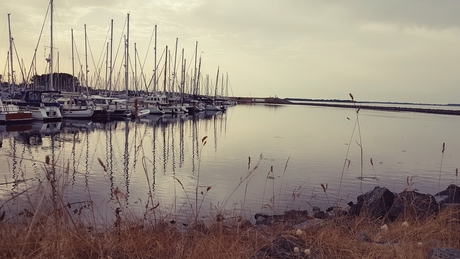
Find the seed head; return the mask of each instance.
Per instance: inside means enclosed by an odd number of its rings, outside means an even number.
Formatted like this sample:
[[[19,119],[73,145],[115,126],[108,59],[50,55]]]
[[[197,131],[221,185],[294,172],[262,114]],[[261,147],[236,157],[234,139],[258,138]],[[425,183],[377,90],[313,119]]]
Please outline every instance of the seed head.
[[[296,231],[296,235],[299,236],[301,236],[303,232],[302,230],[298,229]]]
[[[310,249],[305,249],[304,251],[305,255],[310,255],[311,252]]]
[[[298,247],[294,247],[294,253],[297,254],[299,253],[299,248]]]
[[[408,226],[409,228],[409,223],[406,221],[405,220],[402,224],[402,226],[407,228]]]
[[[381,226],[381,230],[385,232],[388,231],[388,226],[385,224]]]

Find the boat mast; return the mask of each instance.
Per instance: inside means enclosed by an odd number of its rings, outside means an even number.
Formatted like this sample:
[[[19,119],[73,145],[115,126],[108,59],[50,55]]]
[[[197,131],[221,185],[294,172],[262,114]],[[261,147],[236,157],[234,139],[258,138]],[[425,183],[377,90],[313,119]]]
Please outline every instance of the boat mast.
[[[74,92],[76,91],[75,86],[75,75],[74,77],[75,72],[74,55],[74,38],[73,29],[71,29],[71,41],[72,51],[71,49],[72,55],[72,91]]]
[[[84,24],[85,41],[85,82],[87,94],[88,96],[88,73],[89,71],[88,67],[87,50],[87,37],[86,24]]]
[[[184,57],[184,49],[182,49],[182,60],[181,83],[181,103],[183,102],[183,98],[185,87],[185,80],[186,74],[185,76],[186,64],[186,59]]]
[[[175,87],[174,89],[176,78],[176,66],[177,54],[178,42],[178,38],[176,38],[175,50],[174,61],[174,65],[173,78],[172,85],[171,89],[172,87],[172,92],[174,92]]]
[[[195,62],[194,66],[195,64],[194,71],[194,81],[193,88],[191,92],[191,93],[195,95],[198,83],[197,85],[197,53],[198,45],[198,41],[196,41],[195,56]]]
[[[226,74],[226,89],[225,96],[228,97],[229,95],[228,90],[229,80],[228,75],[228,71]]]
[[[53,0],[50,0],[50,81],[49,90],[53,90],[54,87],[53,82],[53,47],[54,49],[53,42],[53,9],[54,7]]]
[[[198,72],[197,79],[196,88],[193,93],[194,93],[195,96],[199,94],[200,94],[199,87],[200,78],[201,72],[201,53],[200,56],[198,68]]]
[[[109,76],[109,92],[111,95],[112,87],[112,77],[113,67],[112,69],[113,63],[113,54],[112,56],[113,50],[113,18],[111,21],[111,30],[110,47],[110,58],[109,71],[110,69]]]
[[[153,91],[155,95],[157,91],[157,25],[155,25],[155,31],[154,48],[154,84]]]
[[[14,85],[15,84],[14,79],[13,72],[14,74],[13,63],[13,56],[12,47],[13,43],[12,42],[13,40],[11,31],[10,20],[10,14],[8,14],[8,21],[9,39],[9,50],[10,66],[11,72],[10,70],[11,75],[11,79],[10,92],[12,92],[12,88]]]
[[[219,79],[218,81],[219,77],[219,66],[217,72],[216,81],[214,95],[214,101],[215,101],[217,94],[218,85]]]
[[[135,94],[139,93],[138,92],[138,88],[137,67],[137,57],[138,57],[136,41],[134,44],[134,52],[135,50],[134,59],[134,71],[133,75],[134,85]]]
[[[166,96],[167,76],[167,64],[168,50],[168,46],[166,46],[165,55],[165,62],[164,77],[164,93]]]
[[[128,12],[127,17],[127,32],[125,50],[125,79],[126,95],[126,99],[128,99],[128,91],[129,81],[128,82],[129,73],[128,75],[129,70],[128,66],[129,60],[129,18],[130,14]]]

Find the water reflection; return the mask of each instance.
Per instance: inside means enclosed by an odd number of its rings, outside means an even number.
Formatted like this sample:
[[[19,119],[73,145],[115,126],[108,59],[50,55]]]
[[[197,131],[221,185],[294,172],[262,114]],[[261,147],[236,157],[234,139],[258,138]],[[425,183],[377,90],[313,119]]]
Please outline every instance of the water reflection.
[[[213,134],[215,140],[214,145],[217,150],[217,139],[225,117],[222,112],[202,112],[191,115],[149,115],[138,120],[124,120],[101,122],[86,120],[64,120],[60,122],[35,122],[24,125],[0,125],[0,137],[2,154],[8,155],[7,160],[0,165],[10,164],[10,174],[0,175],[4,179],[13,183],[8,190],[17,192],[21,179],[30,177],[41,183],[46,177],[45,173],[48,169],[52,181],[57,182],[56,178],[61,174],[68,174],[67,190],[69,197],[75,201],[91,198],[97,203],[102,204],[114,199],[114,192],[117,187],[126,195],[126,204],[137,204],[147,200],[153,196],[160,200],[173,201],[183,195],[176,189],[177,177],[184,179],[192,177],[198,170],[199,151],[202,137]],[[190,186],[186,185],[182,191],[189,191]]]
[[[397,192],[406,188],[406,177],[417,175],[415,187],[422,192],[436,193],[438,184],[442,187],[456,180],[454,172],[458,165],[457,157],[460,151],[457,133],[459,124],[457,117],[408,113],[394,113],[371,111],[360,111],[364,153],[363,178],[359,180],[361,154],[353,136],[353,141],[349,142],[354,125],[346,118],[356,114],[350,109],[292,106],[240,106],[223,112],[203,112],[191,115],[148,116],[136,121],[126,120],[102,122],[88,121],[64,121],[56,123],[33,123],[28,125],[0,126],[2,146],[0,152],[5,159],[0,160],[0,166],[10,169],[0,172],[0,177],[13,184],[0,186],[0,196],[7,192],[18,191],[25,187],[19,181],[31,178],[38,182],[44,179],[44,165],[47,155],[58,176],[68,171],[68,196],[75,201],[91,199],[101,212],[109,205],[115,208],[114,192],[117,188],[124,193],[132,206],[139,206],[139,211],[158,203],[165,207],[173,214],[188,214],[191,210],[190,203],[195,204],[196,185],[205,190],[208,186],[212,187],[208,195],[202,195],[198,191],[198,200],[214,209],[227,201],[228,206],[241,207],[240,201],[253,210],[260,210],[263,204],[273,205],[270,209],[309,208],[308,204],[327,206],[332,205],[341,185],[340,197],[344,202],[353,199],[361,192],[359,188],[361,180],[365,191],[379,184]],[[235,191],[240,179],[244,179],[248,170],[248,157],[252,157],[252,168],[260,154],[264,156],[246,190],[246,181]],[[440,146],[446,142],[446,155],[442,163],[442,178],[439,184],[440,167]],[[352,163],[343,174],[343,184],[340,183],[345,154]],[[319,184],[328,184],[329,188],[325,194]],[[202,138],[207,135],[207,144],[203,147]],[[372,157],[374,162],[373,167],[367,163]],[[379,177],[379,183],[368,177]]]

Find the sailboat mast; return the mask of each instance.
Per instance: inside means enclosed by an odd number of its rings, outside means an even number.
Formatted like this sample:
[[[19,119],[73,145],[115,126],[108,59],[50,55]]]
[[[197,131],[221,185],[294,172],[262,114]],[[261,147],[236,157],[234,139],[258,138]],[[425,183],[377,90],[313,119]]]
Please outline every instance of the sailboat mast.
[[[109,42],[107,42],[106,45],[106,50],[105,67],[105,90],[107,90],[108,80],[109,64]]]
[[[110,47],[110,59],[109,70],[110,68],[109,77],[109,93],[111,93],[112,89],[112,74],[113,68],[112,70],[113,54],[112,56],[113,48],[113,18],[111,21],[111,30]]]
[[[201,72],[201,54],[200,56],[198,68],[198,73],[197,78],[196,89],[194,89],[194,95],[196,95],[200,94],[199,87],[200,78]]]
[[[167,59],[168,55],[167,56],[168,52],[168,46],[166,46],[165,55],[165,62],[164,77],[164,92],[166,95],[166,89],[167,83],[166,85],[167,79],[167,61],[168,57]]]
[[[129,76],[129,55],[129,19],[130,15],[128,12],[127,17],[127,29],[126,44],[125,65],[125,81],[126,95],[127,100],[128,98],[128,94],[129,80],[128,82]]]
[[[73,29],[71,29],[71,35],[72,57],[72,91],[74,92],[76,91],[75,86],[75,72],[74,55],[74,38]]]
[[[228,71],[226,74],[226,89],[225,93],[226,95],[224,96],[228,97],[229,96],[228,91],[229,80],[228,77]]]
[[[183,94],[185,87],[185,63],[186,61],[184,57],[184,49],[182,49],[182,56],[181,73],[181,85],[182,91],[181,91]]]
[[[53,0],[50,0],[50,87],[49,85],[50,89],[48,90],[53,90],[54,87],[53,82],[53,48],[54,50],[53,41],[53,13],[54,7]]]
[[[176,38],[175,50],[174,61],[174,66],[172,86],[172,92],[174,92],[175,87],[174,89],[176,78],[176,66],[177,54],[178,42],[178,38]]]
[[[157,89],[157,25],[155,25],[155,31],[154,48],[154,83],[153,92],[156,93]]]
[[[88,91],[88,71],[89,71],[88,67],[87,50],[87,37],[86,24],[84,24],[85,41],[85,82],[87,93]]]
[[[219,66],[217,72],[216,81],[214,95],[214,100],[216,99],[218,86],[219,79],[218,81],[219,77]]]
[[[196,41],[195,56],[195,62],[194,66],[195,64],[194,71],[194,81],[193,88],[191,92],[194,94],[196,93],[197,85],[197,55],[198,45],[198,41]]]
[[[135,50],[134,59],[134,73],[133,77],[134,83],[134,89],[136,92],[137,94],[138,90],[137,71],[137,56],[138,58],[137,48],[136,41],[134,44],[134,52]]]
[[[10,22],[10,14],[8,14],[8,21],[9,39],[9,50],[10,66],[11,72],[10,70],[11,76],[11,86],[9,87],[13,87],[15,83],[14,81],[14,77],[13,72],[14,74],[13,64],[13,60],[12,43],[13,39],[12,36]],[[9,90],[12,91],[12,88]]]

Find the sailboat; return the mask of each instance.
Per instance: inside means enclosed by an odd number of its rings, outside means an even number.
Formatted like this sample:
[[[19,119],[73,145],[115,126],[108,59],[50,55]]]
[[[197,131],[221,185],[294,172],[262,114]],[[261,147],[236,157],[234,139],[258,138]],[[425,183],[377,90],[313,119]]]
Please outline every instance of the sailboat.
[[[33,119],[32,116],[32,112],[27,110],[20,110],[18,106],[11,103],[4,103],[2,99],[0,97],[0,123],[18,123],[30,121]]]
[[[205,109],[207,111],[222,111],[222,106],[217,103],[216,98],[217,94],[217,90],[219,74],[219,69],[218,67],[216,79],[216,84],[215,88],[213,101],[206,104]]]
[[[23,95],[21,100],[11,100],[23,110],[28,110],[32,112],[33,119],[38,120],[48,121],[53,120],[62,120],[62,115],[59,107],[59,103],[55,101],[54,95],[59,94],[59,91],[53,91],[54,87],[53,82],[53,17],[53,6],[54,8],[53,0],[50,0],[50,40],[50,56],[47,60],[50,66],[49,82],[48,91],[26,91]]]
[[[30,121],[32,120],[32,112],[25,110],[20,110],[18,106],[14,104],[10,103],[4,103],[0,96],[0,123],[10,123]],[[11,72],[11,86],[14,87],[14,80],[13,71],[14,73],[13,65],[12,39],[13,40],[11,33],[10,20],[10,14],[8,14],[8,19],[9,39],[10,49],[9,53]]]

